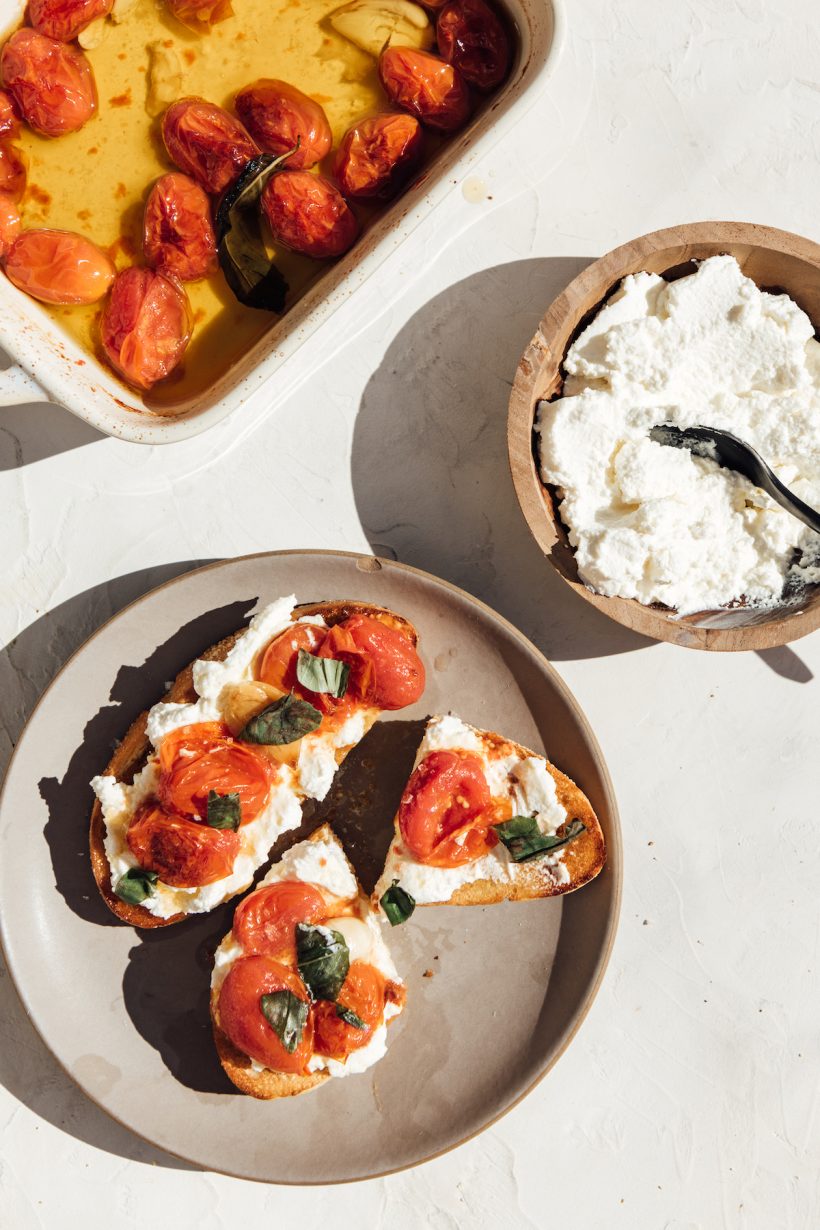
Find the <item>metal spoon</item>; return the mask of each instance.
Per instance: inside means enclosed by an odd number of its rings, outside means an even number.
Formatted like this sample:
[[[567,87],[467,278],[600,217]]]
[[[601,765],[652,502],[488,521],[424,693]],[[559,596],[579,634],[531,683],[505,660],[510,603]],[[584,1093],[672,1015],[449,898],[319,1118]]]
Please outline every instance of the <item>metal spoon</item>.
[[[768,494],[780,505],[816,532],[820,533],[820,513],[801,500],[781,482],[755,449],[728,432],[705,426],[682,428],[669,424],[661,424],[651,428],[649,435],[652,440],[662,445],[688,449],[698,456],[709,457],[722,467],[739,473]]]

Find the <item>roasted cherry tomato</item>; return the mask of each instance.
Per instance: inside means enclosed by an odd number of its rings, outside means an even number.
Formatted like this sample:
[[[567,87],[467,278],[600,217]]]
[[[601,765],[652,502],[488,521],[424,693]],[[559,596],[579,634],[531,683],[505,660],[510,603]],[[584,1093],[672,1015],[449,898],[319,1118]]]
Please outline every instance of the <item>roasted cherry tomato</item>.
[[[165,112],[162,121],[162,135],[169,157],[183,171],[190,175],[210,194],[219,194],[234,181],[247,163],[259,153],[257,146],[239,121],[218,106],[199,98],[183,98],[172,104]]]
[[[206,193],[192,178],[178,172],[163,175],[153,186],[146,202],[144,218],[144,249],[146,260],[151,267],[184,282],[199,280],[216,271],[217,264],[215,235],[211,219],[210,201]]]
[[[36,299],[53,304],[90,304],[102,298],[114,280],[115,270],[108,256],[89,240],[72,232],[48,229],[34,229],[21,232],[6,257],[5,272],[14,285]]]
[[[357,698],[364,703],[386,710],[400,709],[414,703],[421,697],[425,686],[425,669],[409,638],[376,618],[357,613],[337,625],[338,630],[349,635],[361,660],[352,663],[350,676]],[[320,653],[326,656],[337,656],[323,647]],[[336,629],[332,629],[326,641],[330,641]]]
[[[299,648],[315,654],[324,639],[326,630],[322,627],[303,624],[297,624],[275,638],[267,647],[262,656],[258,671],[258,679],[287,693],[297,688],[296,670]]]
[[[497,835],[488,828],[495,820],[489,787],[480,758],[474,754],[446,749],[431,751],[415,769],[401,799],[398,818],[401,835],[409,850],[419,861],[438,866],[456,866],[474,861],[497,843]]]
[[[233,934],[247,954],[259,953],[288,962],[296,962],[295,933],[297,923],[318,924],[329,918],[328,906],[322,894],[316,886],[293,880],[284,880],[258,889],[243,900],[236,909],[233,920]]]
[[[449,133],[463,126],[472,111],[468,86],[458,70],[444,60],[432,54],[412,48],[387,47],[379,58],[379,76],[386,93],[393,103],[415,115],[425,126]]]
[[[446,61],[458,69],[467,82],[482,91],[489,91],[501,84],[507,74],[510,62],[510,42],[503,24],[495,12],[482,0],[449,0],[441,10],[437,22],[437,40],[439,51]]]
[[[174,16],[183,24],[196,30],[219,23],[234,14],[230,0],[167,0],[170,9]]]
[[[349,971],[338,997],[338,1004],[356,1014],[364,1023],[364,1029],[346,1022],[338,1015],[336,1004],[326,1001],[319,1001],[314,1007],[314,1048],[316,1052],[342,1061],[353,1051],[366,1045],[383,1018],[385,1001],[385,978],[375,967],[362,961],[354,961],[350,966]]]
[[[0,76],[22,116],[34,130],[46,136],[57,136],[78,130],[90,119],[96,108],[96,88],[91,65],[79,49],[63,44],[27,27],[15,32],[4,46],[0,55]]]
[[[4,90],[0,90],[0,138],[14,137],[19,134],[20,124],[11,94]]]
[[[287,1050],[262,1012],[261,997],[285,989],[304,1001],[310,1001],[307,988],[297,974],[285,966],[264,955],[250,955],[237,959],[228,971],[219,993],[218,1010],[220,1027],[237,1049],[271,1070],[294,1073],[305,1073],[312,1052],[313,1032],[312,1011],[308,1016],[301,1039],[292,1052]]]
[[[412,115],[398,113],[391,113],[371,117],[362,121],[347,131],[340,144],[334,163],[334,175],[344,195],[352,199],[386,198],[395,194],[406,182],[419,162],[423,138],[421,127]]]
[[[126,832],[126,843],[142,868],[155,871],[163,882],[173,887],[191,888],[204,886],[230,875],[240,847],[239,833],[228,829],[220,830],[194,820],[165,811],[153,801],[137,811]]]
[[[214,790],[218,795],[239,794],[241,823],[248,823],[257,817],[267,802],[274,774],[271,762],[248,745],[235,741],[220,723],[198,723],[172,730],[163,738],[159,753],[160,779],[157,794],[164,807],[178,813],[206,820],[209,791]]]
[[[5,194],[0,194],[0,258],[5,257],[20,233],[21,223],[19,211],[14,199]]]
[[[29,0],[28,11],[29,22],[39,33],[64,43],[69,43],[94,20],[110,13],[113,6],[113,0]]]
[[[238,115],[251,135],[263,151],[282,156],[299,143],[299,148],[289,158],[287,165],[291,170],[311,168],[330,151],[332,144],[332,132],[323,108],[306,94],[287,82],[274,79],[260,79],[237,94],[234,105]]]
[[[167,376],[179,363],[189,342],[192,329],[191,311],[185,291],[175,282],[152,270],[132,267],[117,274],[100,321],[101,340],[108,360],[127,382],[141,389],[147,389]]]
[[[16,200],[21,197],[25,189],[27,174],[27,166],[25,158],[21,150],[6,142],[1,142],[0,147],[0,191]]]
[[[261,203],[275,240],[293,250],[315,258],[327,258],[340,256],[350,248],[358,235],[358,224],[355,216],[337,188],[327,179],[309,172],[286,170],[271,176],[262,194]]]

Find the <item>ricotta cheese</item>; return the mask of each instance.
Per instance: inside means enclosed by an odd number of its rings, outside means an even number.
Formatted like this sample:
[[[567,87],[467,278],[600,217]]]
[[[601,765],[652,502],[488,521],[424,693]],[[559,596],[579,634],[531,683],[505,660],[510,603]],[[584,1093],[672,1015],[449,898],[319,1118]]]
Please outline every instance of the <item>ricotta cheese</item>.
[[[478,731],[452,714],[430,718],[416,756],[414,768],[434,749],[467,750],[480,755],[493,797],[511,800],[514,814],[534,815],[542,832],[552,836],[565,821],[568,814],[558,800],[554,781],[543,758],[514,753],[499,757],[488,755]],[[511,858],[502,842],[484,856],[470,863],[455,867],[436,867],[418,862],[404,844],[398,830],[388,853],[384,870],[373,894],[378,899],[395,880],[421,905],[448,901],[459,887],[482,880],[512,883],[523,871]],[[565,846],[537,861],[538,869],[556,885],[569,884],[570,876],[564,862]],[[528,864],[529,875],[534,864]]]
[[[741,476],[719,467],[711,457],[656,444],[647,435],[654,424],[704,425],[727,429],[756,448],[789,487],[811,506],[820,506],[820,348],[808,317],[789,297],[760,291],[730,256],[715,256],[702,262],[695,273],[670,283],[654,273],[631,274],[570,348],[565,359],[564,397],[541,407],[536,425],[542,480],[559,488],[560,510],[584,583],[602,594],[665,604],[682,614],[723,607],[743,599],[755,606],[770,606],[820,578],[820,538]]]

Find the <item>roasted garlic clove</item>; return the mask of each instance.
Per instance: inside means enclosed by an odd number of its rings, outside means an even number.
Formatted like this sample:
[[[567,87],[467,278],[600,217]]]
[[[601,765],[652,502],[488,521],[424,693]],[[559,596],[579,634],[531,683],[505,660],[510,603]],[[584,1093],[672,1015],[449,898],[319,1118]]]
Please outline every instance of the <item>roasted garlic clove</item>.
[[[183,94],[183,68],[180,56],[174,47],[166,47],[160,40],[148,44],[149,64],[147,79],[146,111],[152,117],[160,115]]]
[[[427,50],[433,46],[434,32],[426,13],[420,6],[407,0],[353,0],[329,15],[328,20],[333,29],[364,52],[378,58],[386,43]]]

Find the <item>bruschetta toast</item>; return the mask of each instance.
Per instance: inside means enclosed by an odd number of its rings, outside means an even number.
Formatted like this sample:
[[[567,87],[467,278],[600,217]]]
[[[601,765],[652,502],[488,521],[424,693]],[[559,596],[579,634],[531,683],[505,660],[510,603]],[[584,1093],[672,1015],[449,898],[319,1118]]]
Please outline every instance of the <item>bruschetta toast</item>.
[[[232,928],[215,953],[210,1002],[215,1044],[224,1070],[239,1091],[261,1099],[295,1096],[331,1079],[365,1071],[385,1053],[387,1024],[402,1011],[406,991],[387,950],[379,920],[360,888],[342,847],[326,824],[307,840],[291,847],[235,910]]]
[[[248,628],[217,644],[179,674],[164,699],[134,721],[104,772],[91,782],[96,795],[90,826],[91,861],[96,881],[107,906],[122,920],[137,927],[160,927],[210,909],[247,888],[279,835],[300,825],[302,802],[325,797],[340,762],[368,731],[382,710],[402,708],[420,698],[425,684],[424,668],[416,651],[417,635],[409,621],[384,608],[348,600],[297,607],[292,595],[275,601],[253,617]]]
[[[393,925],[405,921],[417,904],[485,905],[508,899],[523,900],[569,893],[595,877],[604,865],[606,854],[603,833],[589,800],[572,781],[541,756],[498,734],[477,729],[450,715],[430,717],[395,819],[395,835],[373,898]]]

